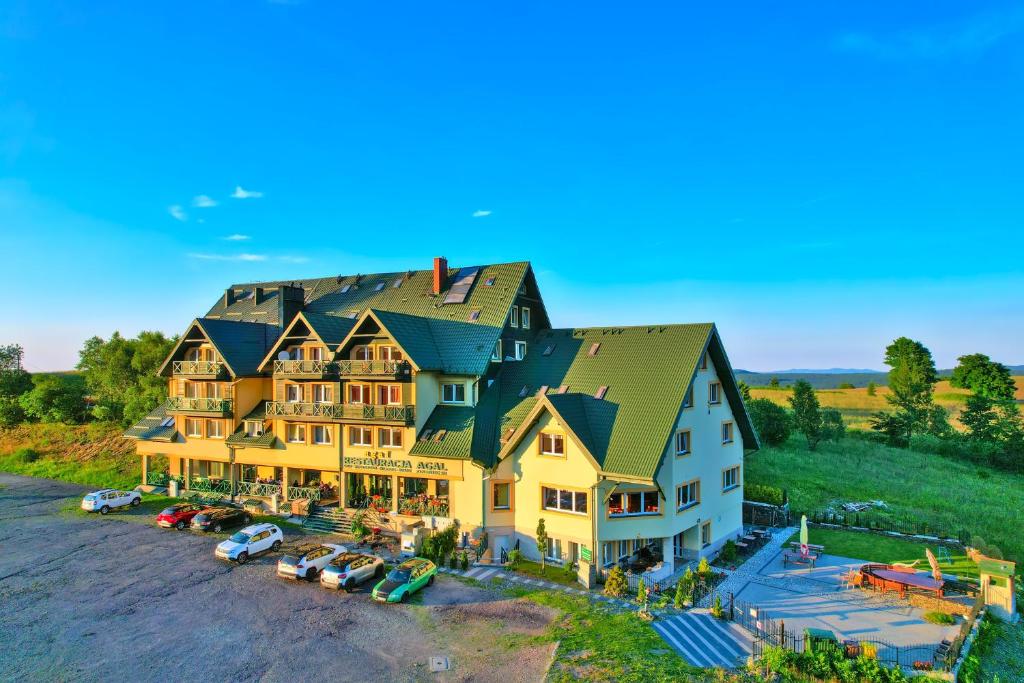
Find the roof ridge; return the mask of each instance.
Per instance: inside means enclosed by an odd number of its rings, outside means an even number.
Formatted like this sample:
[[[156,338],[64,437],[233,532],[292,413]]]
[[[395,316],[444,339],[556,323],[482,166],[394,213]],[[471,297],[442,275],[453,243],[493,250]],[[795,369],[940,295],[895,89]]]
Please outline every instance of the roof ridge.
[[[671,323],[657,323],[626,325],[602,325],[582,327],[569,327],[551,328],[547,330],[542,330],[538,332],[539,337],[546,332],[600,331],[617,330],[632,330],[661,327],[664,328],[674,328],[708,326],[715,326],[715,322],[707,321],[705,322]]]
[[[312,284],[328,280],[347,279],[354,278],[358,275],[363,278],[383,276],[396,276],[408,273],[432,273],[431,267],[425,269],[386,271],[372,273],[361,273],[329,275],[307,278],[295,278],[287,280],[276,280],[254,281],[239,283],[233,283],[229,286],[233,288],[251,287],[265,285],[277,285],[291,283],[308,283]],[[518,265],[531,265],[530,260],[512,261],[480,264],[476,265],[453,266],[449,265],[449,270],[458,270],[462,268],[483,268]]]

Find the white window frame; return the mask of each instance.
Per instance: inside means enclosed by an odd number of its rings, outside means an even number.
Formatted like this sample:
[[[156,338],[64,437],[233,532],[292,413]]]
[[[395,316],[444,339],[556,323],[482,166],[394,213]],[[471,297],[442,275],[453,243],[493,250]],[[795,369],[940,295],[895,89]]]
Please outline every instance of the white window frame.
[[[492,349],[491,360],[493,362],[501,362],[502,358],[502,340],[498,339],[493,350]]]
[[[523,305],[520,310],[520,327],[525,330],[530,329],[531,321],[531,309]]]
[[[319,346],[312,346],[314,347],[309,347],[308,351],[309,351],[307,360],[314,361],[323,361],[323,353],[324,349]]]
[[[678,456],[688,455],[692,453],[692,434],[690,429],[679,429],[675,435],[675,454]],[[685,447],[681,449],[681,441],[685,440]]]
[[[541,495],[541,507],[545,510],[554,511],[583,516],[589,515],[589,502],[587,498],[587,492],[570,489],[562,489],[549,486],[542,486]],[[555,491],[556,495],[556,503],[555,507],[548,507],[545,501],[545,490]],[[561,507],[563,493],[569,493],[572,501],[571,508],[568,509]],[[582,500],[586,510],[582,511],[577,510],[579,500]]]
[[[372,388],[368,385],[355,383],[349,385],[348,390],[348,399],[349,404],[360,405],[364,405],[369,404],[370,400],[373,397],[366,395],[372,392]],[[353,392],[358,388],[359,397],[358,401],[353,399]]]
[[[562,549],[562,543],[561,539],[549,536],[547,546],[545,553],[545,559],[551,561],[559,563],[563,562]]]
[[[687,510],[700,504],[700,480],[697,479],[681,484],[676,488],[676,503],[677,511]],[[684,504],[681,499],[681,493],[685,490],[689,494],[691,487],[694,495],[688,496],[690,500]]]
[[[515,305],[511,306],[510,319],[510,327],[515,328],[519,328],[519,307]]]
[[[290,403],[301,403],[303,396],[302,387],[297,384],[285,384],[285,402]],[[294,393],[294,399],[293,396],[293,391]]]
[[[403,432],[402,428],[384,427],[378,428],[378,445],[382,448],[402,448],[403,442]],[[387,443],[385,443],[384,435],[387,435]],[[396,434],[399,442],[395,443]]]
[[[524,341],[515,341],[514,354],[515,360],[520,361],[524,359],[527,352],[527,343]]]
[[[726,421],[721,423],[722,441],[723,445],[729,444],[734,441],[734,426],[732,421]]]
[[[710,405],[717,405],[721,404],[721,383],[716,381],[709,383],[709,389],[708,400]]]
[[[315,384],[313,387],[313,402],[319,404],[329,404],[334,402],[333,386],[330,384]]]
[[[286,423],[286,443],[306,443],[306,425],[299,423]]]
[[[637,491],[617,492],[612,494],[608,500],[608,507],[610,511],[612,499],[618,496],[621,503],[622,512],[609,513],[609,517],[613,518],[647,516],[656,516],[661,514],[661,507],[660,496],[657,490],[647,490],[643,491]],[[629,512],[627,509],[627,498],[631,496],[640,496],[640,511],[636,512]],[[649,493],[653,494],[658,508],[656,511],[646,511],[645,508]]]
[[[542,455],[556,457],[566,457],[566,440],[564,434],[553,432],[546,432],[542,431],[538,436],[539,448],[539,453]],[[551,447],[553,450],[556,440],[561,443],[561,450],[559,451],[546,449],[545,441],[545,437],[550,437],[551,441]]]
[[[465,384],[458,382],[453,383],[447,382],[442,384],[441,391],[441,402],[445,404],[465,404],[466,398]],[[452,387],[452,395],[448,398],[448,389]],[[459,393],[460,387],[462,395],[460,400]]]
[[[222,420],[212,419],[206,419],[206,438],[211,439],[216,439],[220,440],[225,438],[224,433],[224,424]],[[211,426],[215,426],[214,430],[209,429]]]
[[[380,405],[402,405],[402,388],[400,384],[382,384],[378,386],[378,399],[382,398],[380,393],[384,392],[384,400],[379,402]],[[397,400],[393,400],[392,394],[397,392]]]
[[[349,426],[349,445],[361,447],[373,447],[373,432],[372,428],[359,426]],[[360,433],[360,436],[368,435],[367,441],[355,441],[355,435]]]
[[[331,427],[328,425],[314,425],[312,432],[312,443],[318,445],[332,445],[333,439],[331,432]],[[318,431],[322,436],[322,438],[318,438]]]
[[[244,429],[247,436],[253,438],[262,436],[264,432],[264,422],[257,420],[246,420]]]
[[[203,420],[198,418],[185,418],[185,429],[186,437],[191,438],[203,438]],[[198,426],[198,429],[195,433],[189,430],[190,425]]]

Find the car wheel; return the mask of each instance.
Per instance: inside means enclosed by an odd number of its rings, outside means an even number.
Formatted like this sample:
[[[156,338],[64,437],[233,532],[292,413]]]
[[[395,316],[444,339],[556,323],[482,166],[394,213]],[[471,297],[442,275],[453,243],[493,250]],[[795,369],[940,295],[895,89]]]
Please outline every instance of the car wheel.
[[[281,541],[277,540],[272,543],[271,549],[273,552],[277,552],[280,549],[281,545]]]
[[[185,529],[185,522],[180,520],[176,522],[175,527],[179,531]]]
[[[433,584],[434,582],[435,577],[436,576],[432,575],[428,578],[427,585],[429,586]]]
[[[236,562],[237,560],[238,564],[245,564],[248,560],[248,554],[247,552],[243,552],[238,555]]]
[[[350,578],[341,585],[341,589],[348,593],[352,591],[353,587],[353,582]]]
[[[384,573],[384,568],[383,564],[376,566],[374,573],[374,578],[381,578]]]
[[[400,598],[400,602],[403,603],[407,603],[409,599],[409,594],[408,592],[404,592],[401,596]]]
[[[213,530],[216,532],[221,532],[222,528],[221,524],[218,523],[214,525]]]
[[[100,513],[101,515],[105,515],[109,513],[111,511],[110,510],[109,506],[105,505],[100,508]]]
[[[131,502],[131,506],[135,507],[141,504],[141,498],[133,498]]]
[[[249,525],[251,521],[251,516],[249,515],[245,515],[243,519],[243,523],[246,525]]]
[[[310,567],[306,573],[306,579],[311,582],[317,580],[318,571],[316,567]]]

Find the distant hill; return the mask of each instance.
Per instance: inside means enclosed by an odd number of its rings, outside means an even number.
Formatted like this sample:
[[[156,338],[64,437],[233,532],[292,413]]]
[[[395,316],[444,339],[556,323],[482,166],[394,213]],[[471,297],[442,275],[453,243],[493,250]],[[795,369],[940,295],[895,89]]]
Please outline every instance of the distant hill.
[[[764,374],[814,374],[876,374],[882,371],[870,369],[829,368],[827,369],[792,369],[771,371],[770,373],[761,373]]]
[[[866,387],[870,381],[880,386],[887,386],[888,372],[868,370],[833,368],[831,369],[797,369],[774,372],[762,372],[743,370],[734,370],[737,379],[753,387],[768,387],[772,378],[777,378],[781,387],[792,386],[797,380],[806,380],[816,389],[836,389],[841,384],[851,384],[856,388]],[[1008,366],[1012,375],[1019,376],[1024,375],[1024,365]],[[952,373],[952,369],[938,370],[939,377],[948,378]],[[1018,387],[1024,390],[1023,383],[1018,380]]]

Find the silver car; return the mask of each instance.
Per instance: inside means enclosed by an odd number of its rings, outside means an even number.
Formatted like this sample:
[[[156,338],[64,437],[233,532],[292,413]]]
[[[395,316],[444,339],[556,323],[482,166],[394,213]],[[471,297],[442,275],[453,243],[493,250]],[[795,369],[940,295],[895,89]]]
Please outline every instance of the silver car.
[[[381,558],[372,555],[357,553],[344,553],[336,558],[327,566],[323,569],[320,576],[321,586],[332,589],[349,591],[359,584],[369,579],[381,579],[384,574],[384,563]]]
[[[284,578],[294,579],[305,578],[311,581],[316,580],[319,574],[333,559],[346,552],[346,547],[334,544],[305,544],[285,549],[285,554],[277,563],[277,575]]]

